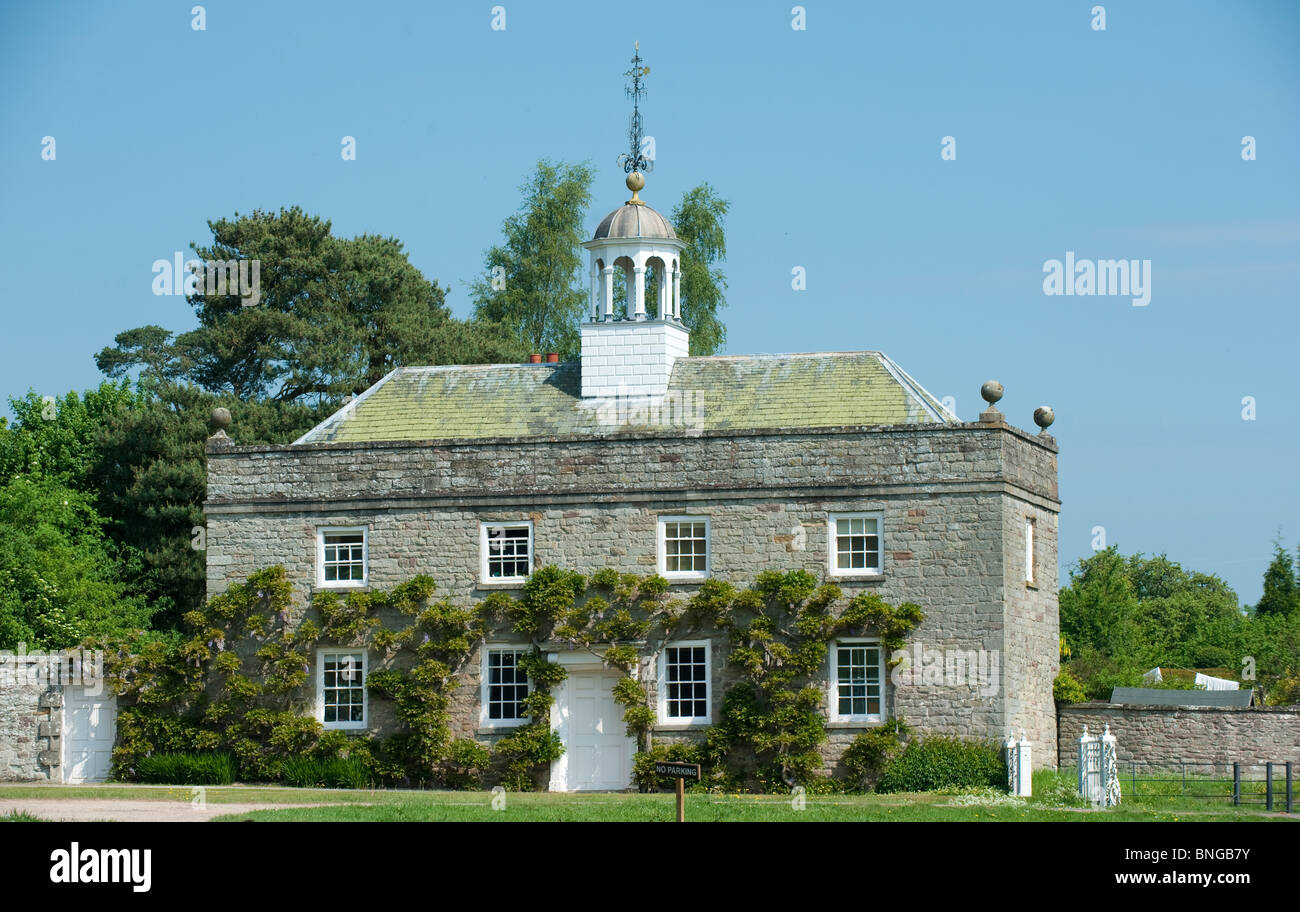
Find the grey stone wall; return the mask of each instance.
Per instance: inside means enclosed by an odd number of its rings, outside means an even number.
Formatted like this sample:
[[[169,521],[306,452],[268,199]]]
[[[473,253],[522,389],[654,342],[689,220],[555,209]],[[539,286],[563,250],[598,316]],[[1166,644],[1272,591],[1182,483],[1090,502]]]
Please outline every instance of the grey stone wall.
[[[1048,763],[1056,752],[1057,727],[1053,691],[1054,679],[1059,671],[1058,534],[1056,513],[1015,497],[1002,498],[1002,518],[1006,560],[1004,565],[1005,575],[1003,662],[1005,672],[1007,729],[1019,737],[1022,729],[1034,746],[1035,764]],[[1027,582],[1025,540],[1025,520],[1034,520],[1034,582]]]
[[[62,739],[62,694],[44,684],[0,683],[0,781],[61,781]]]
[[[892,604],[916,602],[927,616],[912,638],[928,654],[998,655],[998,677],[992,684],[915,678],[886,686],[888,715],[902,716],[918,730],[998,739],[1023,727],[1038,746],[1037,762],[1050,765],[1056,754],[1051,684],[1058,662],[1056,445],[1005,426],[963,425],[719,433],[666,437],[630,435],[602,438],[250,447],[210,445],[208,456],[207,551],[209,596],[269,564],[284,564],[303,600],[315,583],[316,527],[361,524],[369,529],[369,583],[383,589],[425,572],[438,581],[439,591],[463,605],[491,591],[479,582],[479,522],[532,520],[537,566],[556,564],[588,573],[606,567],[643,574],[655,571],[658,515],[686,513],[711,517],[711,575],[747,586],[760,571],[805,569],[821,580],[827,576],[829,512],[883,512],[883,575],[870,579],[835,579],[849,597],[868,588]],[[476,656],[463,671],[453,714],[456,734],[490,741],[497,736],[478,727],[479,663]],[[1038,589],[1024,585],[1023,516],[1038,519]],[[828,765],[862,727],[836,728],[827,751]],[[714,655],[714,719],[726,685],[725,655]],[[384,700],[371,700],[372,731],[392,731]],[[673,597],[688,598],[694,586],[673,585]],[[664,732],[664,738],[691,737],[699,732]]]
[[[601,438],[545,437],[457,442],[397,442],[209,448],[208,506],[212,510],[241,504],[273,508],[291,503],[394,501],[407,498],[489,503],[517,496],[593,494],[635,497],[686,491],[699,500],[737,489],[825,488],[829,483],[854,486],[977,483],[1016,488],[1056,503],[1056,447],[1008,426],[963,425],[717,432],[655,436],[628,434]]]
[[[1300,707],[1222,708],[1160,708],[1090,703],[1062,706],[1059,711],[1059,762],[1061,766],[1077,765],[1077,741],[1085,724],[1091,734],[1101,734],[1107,724],[1116,738],[1119,760],[1173,763],[1180,761],[1222,764],[1256,764],[1291,761],[1300,765]]]

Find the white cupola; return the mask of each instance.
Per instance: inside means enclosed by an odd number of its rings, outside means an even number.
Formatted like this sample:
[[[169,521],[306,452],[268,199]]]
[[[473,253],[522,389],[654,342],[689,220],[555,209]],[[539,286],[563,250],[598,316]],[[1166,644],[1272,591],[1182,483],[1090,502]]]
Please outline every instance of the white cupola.
[[[645,186],[644,176],[633,170],[625,181],[634,196],[603,219],[591,240],[582,244],[591,256],[590,316],[581,326],[582,397],[626,396],[664,396],[674,361],[689,354],[689,332],[681,319],[681,254],[686,244],[677,238],[670,221],[640,200],[637,192]],[[615,312],[614,275],[619,268],[625,276],[626,302],[624,313]],[[653,269],[654,287],[646,289],[647,271]],[[648,315],[647,293],[654,304],[654,317]]]

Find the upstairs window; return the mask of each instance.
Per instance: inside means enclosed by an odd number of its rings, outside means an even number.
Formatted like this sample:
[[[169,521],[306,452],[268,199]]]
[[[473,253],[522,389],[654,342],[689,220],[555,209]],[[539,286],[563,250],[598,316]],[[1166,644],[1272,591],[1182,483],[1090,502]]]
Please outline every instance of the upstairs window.
[[[533,567],[533,527],[531,522],[516,523],[481,523],[481,580],[485,583],[522,582],[531,574]]]
[[[368,530],[364,527],[349,528],[323,528],[317,530],[317,585],[321,587],[358,587],[367,585]]]
[[[709,574],[709,554],[710,522],[708,517],[692,516],[660,516],[659,525],[658,570],[667,579],[705,579]]]
[[[882,513],[838,513],[830,515],[828,529],[829,553],[829,574],[834,576],[880,575],[882,550],[881,534]]]

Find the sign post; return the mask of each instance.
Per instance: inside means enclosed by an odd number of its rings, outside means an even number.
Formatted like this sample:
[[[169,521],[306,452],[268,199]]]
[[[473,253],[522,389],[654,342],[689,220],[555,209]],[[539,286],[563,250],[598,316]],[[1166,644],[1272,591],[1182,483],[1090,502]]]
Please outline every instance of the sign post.
[[[676,794],[677,822],[684,822],[684,781],[688,778],[699,782],[701,778],[701,768],[699,764],[669,762],[655,762],[655,775],[673,777],[677,780],[675,788]]]

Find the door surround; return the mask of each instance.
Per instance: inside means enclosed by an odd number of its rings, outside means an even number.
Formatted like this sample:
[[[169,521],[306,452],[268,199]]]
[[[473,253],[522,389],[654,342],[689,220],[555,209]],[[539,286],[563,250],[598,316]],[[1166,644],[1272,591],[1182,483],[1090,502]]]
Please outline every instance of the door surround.
[[[591,674],[611,675],[616,671],[603,664],[598,657],[587,651],[549,652],[548,660],[563,665],[569,673],[570,677],[556,686],[554,692],[555,700],[551,712],[551,728],[560,738],[565,747],[565,753],[552,763],[548,790],[566,792],[579,790],[569,782],[570,766],[570,747],[573,735],[569,702],[570,692],[570,680],[574,675]],[[624,788],[632,788],[632,758],[636,751],[636,739],[625,735],[627,744],[626,761],[627,781]],[[620,728],[624,725],[621,717],[616,721]]]

